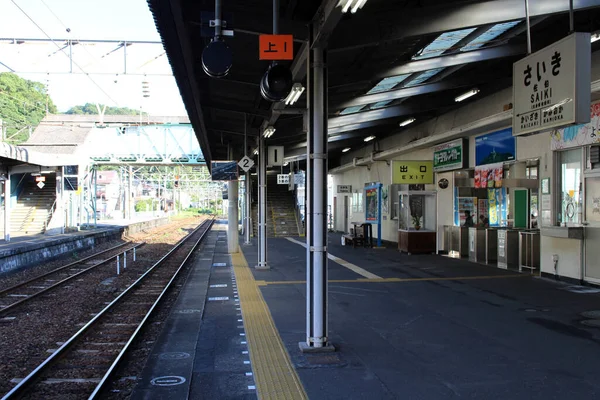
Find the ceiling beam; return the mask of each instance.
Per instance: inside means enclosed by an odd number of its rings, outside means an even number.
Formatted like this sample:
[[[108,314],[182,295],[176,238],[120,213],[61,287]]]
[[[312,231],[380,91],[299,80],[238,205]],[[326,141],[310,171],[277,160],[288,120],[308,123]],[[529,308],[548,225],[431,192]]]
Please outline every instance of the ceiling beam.
[[[269,117],[270,113],[268,110],[262,110],[255,108],[249,108],[236,106],[228,104],[224,104],[209,102],[205,102],[201,105],[206,108],[223,112],[228,112],[238,114],[245,114],[259,117],[265,119]]]
[[[496,24],[525,18],[525,8],[523,0],[509,0],[473,2],[460,5],[453,3],[440,6],[417,8],[408,10],[404,7],[399,7],[395,10],[386,10],[386,14],[376,18],[371,15],[356,15],[351,22],[341,25],[332,39],[330,48],[339,51],[359,47],[378,46],[384,43],[412,37],[457,30],[489,24]],[[529,2],[530,17],[567,13],[569,9],[569,2],[564,0],[537,0]],[[600,6],[600,0],[573,0],[574,10],[579,11]]]

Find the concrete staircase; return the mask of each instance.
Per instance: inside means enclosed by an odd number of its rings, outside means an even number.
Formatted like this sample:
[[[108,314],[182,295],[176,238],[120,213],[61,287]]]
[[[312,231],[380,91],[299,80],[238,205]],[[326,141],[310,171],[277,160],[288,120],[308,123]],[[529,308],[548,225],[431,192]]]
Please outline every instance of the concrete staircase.
[[[44,233],[48,222],[51,216],[52,208],[56,198],[56,179],[55,175],[44,175],[46,179],[45,185],[41,190],[37,186],[34,177],[26,177],[27,181],[23,189],[11,211],[10,229],[11,237],[23,236]]]
[[[298,236],[301,234],[296,216],[293,192],[288,190],[288,185],[277,185],[277,174],[267,174],[267,237],[275,237]],[[252,208],[254,237],[258,237],[258,188],[255,182],[253,192],[256,196]]]

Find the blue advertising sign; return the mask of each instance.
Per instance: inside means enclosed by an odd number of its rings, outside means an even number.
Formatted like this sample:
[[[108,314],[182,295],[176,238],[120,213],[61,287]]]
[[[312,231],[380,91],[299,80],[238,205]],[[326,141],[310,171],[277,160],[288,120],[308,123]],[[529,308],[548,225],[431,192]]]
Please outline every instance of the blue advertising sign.
[[[503,130],[480,136],[475,138],[475,150],[476,166],[502,162],[513,161],[516,159],[516,139],[512,134],[512,128],[508,128]]]

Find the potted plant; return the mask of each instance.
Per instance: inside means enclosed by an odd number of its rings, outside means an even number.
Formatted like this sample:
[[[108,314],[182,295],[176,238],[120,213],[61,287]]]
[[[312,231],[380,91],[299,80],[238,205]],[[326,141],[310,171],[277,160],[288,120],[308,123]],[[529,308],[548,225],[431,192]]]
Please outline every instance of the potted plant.
[[[415,230],[419,230],[421,227],[421,223],[420,225],[421,219],[422,218],[416,215],[413,215],[412,218],[413,225],[415,229]]]

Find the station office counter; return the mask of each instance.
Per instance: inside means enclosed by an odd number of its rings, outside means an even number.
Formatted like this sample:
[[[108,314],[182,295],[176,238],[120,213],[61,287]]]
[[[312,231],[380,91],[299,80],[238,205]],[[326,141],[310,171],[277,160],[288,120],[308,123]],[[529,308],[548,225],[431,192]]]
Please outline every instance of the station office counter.
[[[409,229],[398,229],[398,250],[409,254],[418,253],[436,253],[436,239],[437,233],[433,230],[419,229],[421,230]]]

